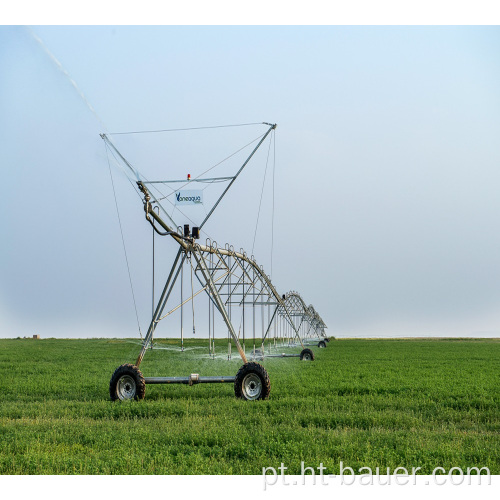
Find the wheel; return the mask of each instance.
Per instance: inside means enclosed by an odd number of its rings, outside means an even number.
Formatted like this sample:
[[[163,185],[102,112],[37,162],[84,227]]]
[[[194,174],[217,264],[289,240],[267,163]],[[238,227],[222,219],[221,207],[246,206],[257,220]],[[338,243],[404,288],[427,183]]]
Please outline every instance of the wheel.
[[[314,361],[314,355],[313,351],[307,348],[305,348],[300,354],[300,360],[309,361]]]
[[[129,364],[124,364],[117,368],[113,374],[110,381],[110,396],[113,401],[118,400],[136,399],[134,400],[144,399],[146,386],[144,377],[139,369],[135,365]]]
[[[249,362],[242,366],[238,371],[235,378],[234,387],[236,397],[247,400],[251,400],[268,399],[271,387],[270,384],[270,380],[267,372],[263,366],[255,362]]]
[[[330,342],[330,339],[327,337],[325,337],[325,341],[328,342]]]
[[[326,343],[323,341],[321,341],[318,343],[318,347],[321,348],[326,348]]]

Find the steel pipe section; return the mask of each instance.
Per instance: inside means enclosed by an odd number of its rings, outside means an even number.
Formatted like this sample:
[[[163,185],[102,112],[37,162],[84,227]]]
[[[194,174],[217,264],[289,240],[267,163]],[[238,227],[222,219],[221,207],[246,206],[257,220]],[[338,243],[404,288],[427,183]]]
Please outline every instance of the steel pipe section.
[[[146,384],[185,384],[190,385],[206,383],[234,383],[235,379],[235,376],[200,376],[197,374],[192,374],[186,377],[145,377],[144,379]]]

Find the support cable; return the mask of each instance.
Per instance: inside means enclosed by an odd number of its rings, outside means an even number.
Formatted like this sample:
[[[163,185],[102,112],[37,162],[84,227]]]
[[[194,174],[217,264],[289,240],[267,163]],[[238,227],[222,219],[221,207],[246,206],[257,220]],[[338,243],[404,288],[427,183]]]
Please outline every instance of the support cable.
[[[109,160],[108,149],[105,143],[106,155],[111,181],[113,191],[116,210],[118,219],[122,242],[125,257],[127,268],[130,285],[134,306],[138,329],[140,334],[141,340],[143,339],[138,314],[135,296],[133,286],[130,269],[126,248],[119,210],[116,194],[115,187],[110,164]]]
[[[256,238],[258,226],[260,215],[261,207],[263,196],[264,189],[266,176],[268,167],[268,163],[269,159],[271,145],[271,141],[270,139],[267,155],[266,164],[263,181],[261,191],[261,193],[259,205],[257,217],[255,229],[253,241],[251,254],[253,255]]]
[[[142,131],[116,132],[109,133],[108,135],[126,135],[133,134],[154,133],[171,132],[184,131],[199,130],[210,129],[225,128],[246,126],[257,125],[262,125],[266,123],[260,122],[256,122],[254,123],[233,124],[225,125],[208,126],[198,127],[181,128],[171,129],[148,130]]]
[[[186,182],[180,187],[176,190],[169,187],[170,186],[164,186],[171,190],[172,192],[162,198],[158,198],[158,201],[160,201],[171,196],[171,195],[187,186],[194,181],[196,181],[204,175],[231,158],[263,137],[266,134],[262,134],[257,137],[231,154],[210,167],[202,172],[191,180]],[[166,181],[162,182],[160,181],[148,181],[147,184],[156,184],[160,183],[164,185],[169,183]],[[235,177],[230,177],[226,181],[230,181]],[[221,182],[226,182],[225,180]]]

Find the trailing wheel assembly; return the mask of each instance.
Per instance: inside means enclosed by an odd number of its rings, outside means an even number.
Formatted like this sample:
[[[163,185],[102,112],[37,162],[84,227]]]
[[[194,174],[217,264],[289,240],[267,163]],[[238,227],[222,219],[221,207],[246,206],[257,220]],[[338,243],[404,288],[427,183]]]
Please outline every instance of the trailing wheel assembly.
[[[300,354],[300,360],[307,361],[314,361],[315,358],[312,350],[308,348],[304,348]]]
[[[258,363],[250,362],[242,366],[237,373],[235,379],[234,383],[235,397],[247,400],[251,400],[268,399],[271,389],[269,376],[264,367]]]
[[[110,385],[110,395],[112,400],[138,400],[144,398],[146,384],[184,384],[193,385],[203,383],[234,383],[235,397],[245,400],[251,400],[268,399],[271,387],[269,375],[263,366],[255,362],[248,362],[241,367],[235,376],[214,376],[200,377],[197,373],[186,377],[144,377],[136,365],[128,364],[122,365],[116,369],[111,378]]]
[[[143,399],[145,395],[146,382],[140,370],[135,365],[129,364],[124,364],[117,368],[113,374],[110,381],[110,396],[112,400],[126,400],[131,399],[136,400]]]
[[[318,344],[318,348],[326,348],[326,343],[324,341],[320,341]]]

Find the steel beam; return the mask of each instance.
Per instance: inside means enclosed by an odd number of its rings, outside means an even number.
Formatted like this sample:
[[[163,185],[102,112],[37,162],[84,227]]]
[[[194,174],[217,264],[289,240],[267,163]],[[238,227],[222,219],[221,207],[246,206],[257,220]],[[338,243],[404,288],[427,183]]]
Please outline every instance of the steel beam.
[[[198,376],[197,374],[193,374],[186,377],[145,377],[144,379],[146,384],[183,384],[192,385],[206,383],[234,383],[235,379],[235,376]]]

